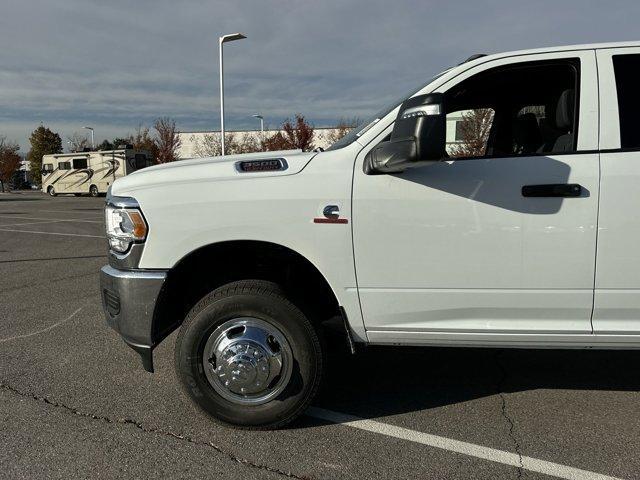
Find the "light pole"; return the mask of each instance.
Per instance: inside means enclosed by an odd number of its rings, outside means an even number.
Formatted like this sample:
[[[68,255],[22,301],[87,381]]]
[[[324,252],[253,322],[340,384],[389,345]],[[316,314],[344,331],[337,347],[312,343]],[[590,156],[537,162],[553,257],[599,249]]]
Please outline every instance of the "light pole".
[[[221,133],[221,151],[222,155],[225,155],[225,141],[224,118],[224,89],[223,66],[223,44],[229,42],[246,38],[246,36],[241,33],[236,33],[234,34],[230,34],[219,37],[219,65],[220,87],[220,97]]]
[[[264,134],[264,119],[262,115],[258,114],[255,114],[251,116],[260,120],[261,135],[262,134]]]
[[[92,151],[95,147],[94,138],[94,128],[88,126],[84,126],[83,129],[86,129],[91,131],[91,139]]]
[[[264,119],[262,115],[258,114],[255,114],[251,116],[260,120],[260,124],[261,134],[260,136],[261,144],[263,148],[261,149],[264,149]]]

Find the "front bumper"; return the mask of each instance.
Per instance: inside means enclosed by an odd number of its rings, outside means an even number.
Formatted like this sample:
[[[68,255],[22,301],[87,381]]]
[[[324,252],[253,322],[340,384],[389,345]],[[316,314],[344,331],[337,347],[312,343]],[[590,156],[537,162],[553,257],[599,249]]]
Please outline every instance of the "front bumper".
[[[153,335],[153,324],[155,305],[167,275],[167,271],[128,271],[116,269],[110,266],[105,266],[101,269],[100,286],[102,302],[107,324],[121,335],[126,343],[138,353],[141,357],[145,370],[153,372],[152,352],[155,345]]]

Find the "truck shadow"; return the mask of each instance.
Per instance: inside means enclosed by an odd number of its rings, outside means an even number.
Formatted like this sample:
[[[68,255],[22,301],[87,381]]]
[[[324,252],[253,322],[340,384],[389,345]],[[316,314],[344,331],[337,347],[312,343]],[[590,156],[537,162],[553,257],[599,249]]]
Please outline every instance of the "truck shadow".
[[[411,169],[393,176],[402,181],[409,182],[459,197],[467,201],[477,202],[520,213],[547,215],[559,212],[565,198],[557,197],[526,198],[522,196],[522,187],[526,185],[555,183],[564,184],[569,181],[571,169],[570,165],[554,158],[542,156],[514,158],[484,158],[438,163],[433,165]],[[583,186],[581,197],[590,197],[590,191]],[[517,169],[513,161],[517,161]]]
[[[559,389],[625,391],[640,391],[640,351],[553,350],[383,347],[369,347],[355,356],[339,354],[329,358],[324,385],[315,405],[365,418],[377,418],[435,408],[497,394],[540,389]]]

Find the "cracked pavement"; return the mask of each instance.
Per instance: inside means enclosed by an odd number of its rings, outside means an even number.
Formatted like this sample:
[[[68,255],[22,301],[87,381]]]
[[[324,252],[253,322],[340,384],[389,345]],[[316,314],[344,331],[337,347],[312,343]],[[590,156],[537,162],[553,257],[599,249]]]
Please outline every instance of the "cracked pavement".
[[[0,196],[0,473],[0,478],[288,478],[310,479],[365,478],[531,479],[543,476],[526,470],[305,417],[290,428],[273,432],[250,432],[227,429],[213,423],[182,395],[173,371],[174,334],[156,349],[156,374],[143,372],[138,357],[104,323],[99,302],[98,270],[106,261],[104,238],[49,235],[45,232],[101,236],[102,199],[59,197],[54,199],[35,194]],[[417,431],[428,433],[623,478],[638,478],[640,470],[640,352],[382,348],[369,348],[354,357],[337,354],[330,357],[327,379],[315,406]],[[99,222],[57,222],[19,227],[42,234],[1,231],[2,225],[17,223],[18,216]]]

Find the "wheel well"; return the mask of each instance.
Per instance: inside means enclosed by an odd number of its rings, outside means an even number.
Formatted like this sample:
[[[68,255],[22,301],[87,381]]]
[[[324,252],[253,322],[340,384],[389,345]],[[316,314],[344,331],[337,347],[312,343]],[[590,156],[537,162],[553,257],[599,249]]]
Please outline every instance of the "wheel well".
[[[231,241],[208,245],[193,252],[184,258],[169,271],[155,308],[152,337],[155,345],[180,326],[189,311],[206,294],[223,285],[236,280],[255,279],[273,281],[281,286],[287,296],[315,325],[340,314],[338,301],[325,278],[311,262],[298,253],[290,249],[273,243],[256,241]]]

